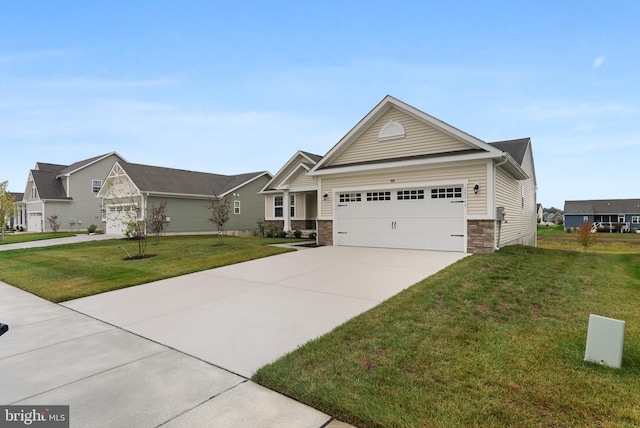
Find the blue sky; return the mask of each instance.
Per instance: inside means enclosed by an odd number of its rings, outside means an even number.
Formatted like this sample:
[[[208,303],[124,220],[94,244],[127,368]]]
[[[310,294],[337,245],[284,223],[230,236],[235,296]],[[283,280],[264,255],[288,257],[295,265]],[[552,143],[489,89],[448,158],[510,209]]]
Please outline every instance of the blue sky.
[[[538,185],[538,203],[561,208],[567,199],[640,198],[634,177],[640,162],[640,3],[636,1],[484,1],[433,2],[425,1],[233,1],[24,1],[0,2],[0,181],[9,180],[9,190],[21,192],[36,161],[67,164],[115,150],[130,162],[226,174],[265,170],[274,173],[299,149],[323,155],[387,94],[391,95],[486,142],[532,137]]]

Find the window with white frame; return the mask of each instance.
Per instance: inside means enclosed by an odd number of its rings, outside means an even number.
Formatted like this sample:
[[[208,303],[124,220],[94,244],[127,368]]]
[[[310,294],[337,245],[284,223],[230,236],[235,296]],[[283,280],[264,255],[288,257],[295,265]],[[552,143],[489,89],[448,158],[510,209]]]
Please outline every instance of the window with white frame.
[[[640,215],[636,216],[632,216],[632,220],[631,222],[635,224],[640,224]]]
[[[423,189],[419,189],[417,190],[407,190],[397,191],[397,199],[400,200],[409,200],[424,199],[424,191]]]
[[[275,196],[274,199],[274,217],[283,217],[283,196]]]
[[[367,192],[367,201],[387,201],[391,200],[391,192],[387,191],[383,191],[385,192]]]
[[[31,198],[33,199],[37,199],[38,197],[37,189],[34,184],[31,189]]]
[[[341,193],[343,194],[339,194],[339,202],[343,203],[346,202],[360,202],[361,200],[361,193]]]
[[[462,198],[462,187],[455,187],[453,188],[435,188],[431,190],[431,199],[452,198]]]
[[[241,212],[241,205],[239,200],[235,200],[234,203],[234,214],[235,214],[239,215]]]
[[[296,199],[295,195],[290,195],[290,216],[291,218],[295,217],[295,207]]]
[[[92,180],[92,192],[94,193],[98,193],[100,190],[102,186],[102,180],[94,180],[96,179]]]

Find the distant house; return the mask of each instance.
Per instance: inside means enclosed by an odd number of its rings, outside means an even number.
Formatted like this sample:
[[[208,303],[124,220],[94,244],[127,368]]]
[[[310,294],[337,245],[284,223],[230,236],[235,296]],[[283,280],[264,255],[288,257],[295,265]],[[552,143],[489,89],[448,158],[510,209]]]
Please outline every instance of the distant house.
[[[575,228],[581,225],[585,221],[593,223],[599,230],[628,232],[632,229],[636,229],[640,228],[640,199],[611,199],[607,200],[587,200],[565,201],[564,212],[564,224],[565,228]]]
[[[91,224],[98,224],[100,217],[101,202],[96,197],[107,174],[116,161],[125,161],[118,153],[112,152],[74,163],[70,165],[63,165],[37,162],[34,169],[30,171],[25,191],[22,200],[18,205],[19,212],[17,216],[29,232],[42,232],[52,230],[48,221],[49,216],[57,215],[60,223],[60,231],[74,231],[85,230]]]
[[[544,214],[543,205],[538,203],[537,206],[537,217],[541,223],[543,220]]]
[[[23,207],[23,201],[24,193],[9,192],[14,198],[14,204],[16,209],[13,216],[10,220],[8,226],[11,228],[26,228],[26,223],[24,215],[25,215],[25,211]]]
[[[263,197],[257,194],[272,177],[270,173],[265,171],[234,175],[224,175],[152,166],[118,161],[112,166],[98,195],[101,200],[102,211],[102,230],[108,234],[123,235],[128,220],[142,220],[152,207],[166,201],[166,216],[169,224],[168,233],[188,233],[211,232],[217,229],[207,220],[211,217],[210,200],[215,196],[222,198],[228,195],[232,198],[231,217],[225,227],[227,232],[236,234],[251,233],[257,228],[257,219],[262,218],[264,211]]]
[[[531,140],[527,138],[489,143],[472,136],[393,97],[387,96],[377,105],[322,157],[300,151],[290,158],[262,191],[265,199],[265,220],[289,229],[316,227],[319,245],[332,245],[439,250],[476,253],[492,252],[498,246],[516,244],[536,246],[536,182]]]

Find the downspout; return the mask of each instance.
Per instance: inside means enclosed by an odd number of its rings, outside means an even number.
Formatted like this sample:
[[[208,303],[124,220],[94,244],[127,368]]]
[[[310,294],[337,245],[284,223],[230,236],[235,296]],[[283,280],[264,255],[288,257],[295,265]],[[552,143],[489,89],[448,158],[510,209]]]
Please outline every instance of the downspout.
[[[497,240],[496,244],[495,249],[499,251],[500,249],[501,230],[502,220],[496,220],[498,224],[498,231]],[[503,161],[495,165],[495,169],[500,166],[504,164],[508,161],[507,153],[503,152],[501,156],[505,159]],[[495,199],[494,201],[494,208],[497,209],[497,207],[495,207]],[[497,211],[496,213],[496,218],[497,216]]]

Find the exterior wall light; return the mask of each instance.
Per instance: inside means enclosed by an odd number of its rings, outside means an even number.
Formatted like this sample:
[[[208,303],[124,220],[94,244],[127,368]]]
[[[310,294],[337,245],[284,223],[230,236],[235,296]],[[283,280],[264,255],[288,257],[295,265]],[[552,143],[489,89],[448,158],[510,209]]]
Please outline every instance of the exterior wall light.
[[[480,187],[478,183],[476,183],[473,188],[475,194],[477,194],[479,191]]]
[[[323,196],[323,200],[326,201],[328,201],[328,193],[325,193]]]

